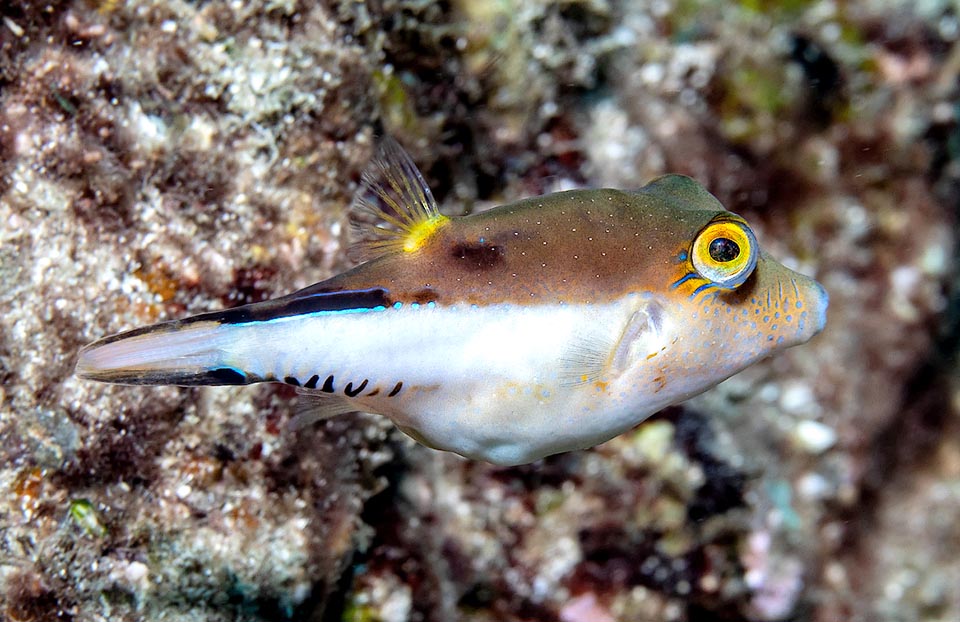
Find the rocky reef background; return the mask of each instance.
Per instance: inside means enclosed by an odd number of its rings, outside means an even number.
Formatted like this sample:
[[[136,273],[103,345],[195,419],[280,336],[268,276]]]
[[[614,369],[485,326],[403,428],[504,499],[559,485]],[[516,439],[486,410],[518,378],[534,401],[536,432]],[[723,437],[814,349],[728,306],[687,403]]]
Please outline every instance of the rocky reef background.
[[[956,223],[960,181],[960,16],[950,0],[544,0],[354,1],[14,0],[0,4],[0,616],[4,620],[403,621],[960,621],[960,312]],[[123,328],[280,295],[348,268],[346,212],[377,133],[395,134],[420,164],[445,212],[457,215],[541,192],[584,186],[636,187],[665,171],[691,174],[753,224],[769,253],[820,280],[832,295],[828,328],[812,342],[763,363],[602,446],[518,468],[498,468],[421,448],[378,418],[358,413],[289,433],[296,398],[287,388],[122,388],[78,381],[70,374],[80,345]]]

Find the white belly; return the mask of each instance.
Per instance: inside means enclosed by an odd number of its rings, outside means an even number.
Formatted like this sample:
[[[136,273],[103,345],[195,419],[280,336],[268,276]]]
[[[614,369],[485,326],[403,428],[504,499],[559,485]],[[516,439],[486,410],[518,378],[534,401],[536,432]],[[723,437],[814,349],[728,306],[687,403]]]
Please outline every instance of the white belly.
[[[428,445],[504,465],[528,462],[549,454],[590,446],[619,434],[670,402],[668,395],[652,396],[649,380],[638,383],[634,373],[620,377],[595,377],[590,368],[607,364],[593,359],[607,355],[619,342],[625,326],[638,307],[639,298],[634,297],[609,305],[535,307],[504,305],[486,307],[421,305],[362,312],[332,312],[236,326],[233,330],[248,331],[236,339],[225,360],[258,376],[292,377],[302,384],[317,375],[317,386],[331,376],[335,399],[348,400],[356,409],[383,414]],[[645,334],[638,345],[641,351],[658,351],[667,338],[665,334]]]

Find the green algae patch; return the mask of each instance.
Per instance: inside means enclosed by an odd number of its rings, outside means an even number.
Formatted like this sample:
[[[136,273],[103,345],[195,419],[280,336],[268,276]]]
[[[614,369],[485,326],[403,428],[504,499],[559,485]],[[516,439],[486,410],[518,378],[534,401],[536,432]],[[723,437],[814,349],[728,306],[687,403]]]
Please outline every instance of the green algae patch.
[[[82,529],[86,534],[97,537],[103,537],[107,535],[107,529],[103,523],[93,503],[87,499],[82,498],[71,500],[68,510],[68,515],[72,521]]]

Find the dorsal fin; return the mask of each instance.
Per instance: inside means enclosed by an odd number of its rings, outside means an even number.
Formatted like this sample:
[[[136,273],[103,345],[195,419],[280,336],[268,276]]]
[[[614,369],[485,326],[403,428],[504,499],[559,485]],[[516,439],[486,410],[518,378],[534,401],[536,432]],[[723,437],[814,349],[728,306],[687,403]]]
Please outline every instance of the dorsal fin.
[[[403,148],[392,137],[383,137],[380,142],[376,154],[362,174],[362,184],[351,209],[351,215],[355,241],[348,253],[353,260],[364,261],[390,252],[414,252],[421,248],[433,233],[450,220],[440,213],[433,195],[413,161]]]
[[[667,174],[653,180],[635,192],[653,196],[662,201],[664,205],[681,210],[699,209],[720,212],[727,211],[721,202],[700,184],[689,177],[677,174]]]

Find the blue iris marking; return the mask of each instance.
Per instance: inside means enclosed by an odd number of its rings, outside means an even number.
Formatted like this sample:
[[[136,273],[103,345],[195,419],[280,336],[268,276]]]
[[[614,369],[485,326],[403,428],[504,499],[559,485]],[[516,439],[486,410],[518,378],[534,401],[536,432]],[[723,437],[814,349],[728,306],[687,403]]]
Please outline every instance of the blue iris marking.
[[[671,289],[675,289],[688,280],[697,276],[695,273],[688,273],[683,277],[676,281],[671,285]]]
[[[688,254],[686,250],[679,252],[678,258],[680,261],[684,261],[688,259]]]

